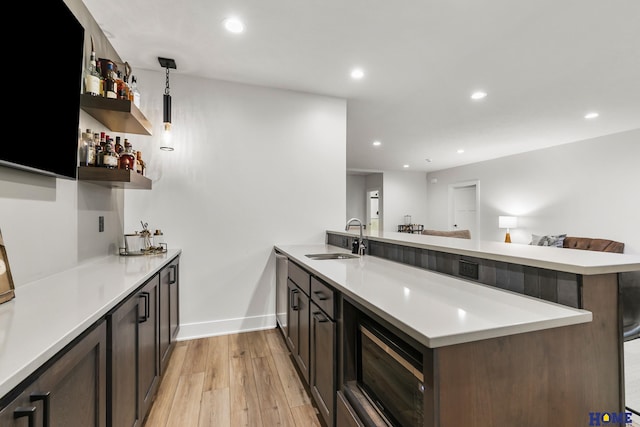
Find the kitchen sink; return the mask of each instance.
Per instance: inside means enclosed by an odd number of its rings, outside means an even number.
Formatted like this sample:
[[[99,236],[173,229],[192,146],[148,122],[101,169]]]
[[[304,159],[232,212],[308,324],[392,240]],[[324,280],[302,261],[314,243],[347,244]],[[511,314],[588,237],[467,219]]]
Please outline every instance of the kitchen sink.
[[[320,253],[318,254],[306,254],[305,256],[311,259],[316,260],[341,259],[350,259],[359,258],[359,256],[355,254],[347,253]]]

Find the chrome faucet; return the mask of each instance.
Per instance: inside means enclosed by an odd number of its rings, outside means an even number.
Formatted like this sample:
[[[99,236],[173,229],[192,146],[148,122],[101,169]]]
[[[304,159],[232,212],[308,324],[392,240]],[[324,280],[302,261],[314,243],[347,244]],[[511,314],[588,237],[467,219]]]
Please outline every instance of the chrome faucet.
[[[352,218],[348,220],[348,221],[345,227],[345,231],[348,231],[350,226],[353,222],[357,222],[359,226],[359,238],[354,244],[354,248],[351,253],[356,253],[361,256],[365,255],[366,246],[364,242],[363,233],[363,224],[361,220],[357,218]]]

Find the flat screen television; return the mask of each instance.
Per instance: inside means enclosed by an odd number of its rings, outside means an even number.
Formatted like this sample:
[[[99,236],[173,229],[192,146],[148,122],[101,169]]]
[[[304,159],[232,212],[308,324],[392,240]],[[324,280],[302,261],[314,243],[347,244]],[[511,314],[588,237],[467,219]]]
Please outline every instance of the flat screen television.
[[[17,29],[4,30],[5,48],[3,66],[5,74],[4,84],[7,91],[3,93],[4,103],[10,112],[5,123],[13,128],[13,132],[5,132],[5,137],[0,146],[0,165],[67,179],[76,179],[77,174],[80,103],[80,96],[82,84],[84,41],[84,28],[63,0],[48,0],[37,4],[30,2],[13,2],[12,6],[18,10],[10,15],[16,18]]]

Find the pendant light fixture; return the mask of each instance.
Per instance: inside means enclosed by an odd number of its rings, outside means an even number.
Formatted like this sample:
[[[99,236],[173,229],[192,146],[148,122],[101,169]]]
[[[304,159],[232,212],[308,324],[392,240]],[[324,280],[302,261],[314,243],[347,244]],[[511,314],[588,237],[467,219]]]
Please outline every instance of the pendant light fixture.
[[[163,120],[164,130],[162,138],[162,145],[159,149],[166,151],[173,151],[174,149],[171,140],[171,101],[169,79],[169,69],[177,69],[176,64],[174,59],[158,57],[159,62],[162,67],[166,69],[166,82],[165,91],[163,97]]]

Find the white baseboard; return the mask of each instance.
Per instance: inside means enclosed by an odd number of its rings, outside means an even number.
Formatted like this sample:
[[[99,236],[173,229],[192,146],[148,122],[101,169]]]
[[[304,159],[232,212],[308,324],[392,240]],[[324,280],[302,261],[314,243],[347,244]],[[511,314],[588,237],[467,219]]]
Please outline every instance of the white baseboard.
[[[222,335],[246,332],[276,328],[276,317],[273,313],[272,315],[258,316],[241,318],[227,319],[205,322],[181,324],[177,339],[179,341]]]

